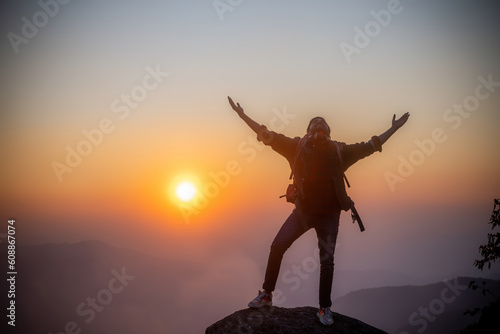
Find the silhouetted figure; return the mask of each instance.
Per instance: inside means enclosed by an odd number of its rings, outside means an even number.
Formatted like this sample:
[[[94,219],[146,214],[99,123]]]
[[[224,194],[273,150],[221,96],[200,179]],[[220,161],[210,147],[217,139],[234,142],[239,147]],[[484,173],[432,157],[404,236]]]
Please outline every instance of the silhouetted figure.
[[[239,103],[235,104],[228,96],[231,107],[257,135],[258,139],[286,158],[292,168],[296,193],[294,201],[295,208],[280,229],[271,245],[262,291],[247,306],[254,308],[272,305],[272,293],[275,288],[283,255],[293,242],[308,230],[314,228],[317,234],[320,259],[319,308],[317,315],[321,323],[328,326],[333,324],[332,314],[330,308],[334,266],[334,253],[338,230],[341,210],[350,210],[353,201],[347,196],[344,183],[344,172],[357,161],[374,153],[382,150],[382,145],[409,119],[409,113],[405,113],[400,119],[393,115],[392,126],[380,136],[374,136],[366,143],[347,144],[330,140],[330,128],[323,117],[314,117],[309,123],[306,136],[290,138],[269,130],[263,125],[258,124],[247,115]]]

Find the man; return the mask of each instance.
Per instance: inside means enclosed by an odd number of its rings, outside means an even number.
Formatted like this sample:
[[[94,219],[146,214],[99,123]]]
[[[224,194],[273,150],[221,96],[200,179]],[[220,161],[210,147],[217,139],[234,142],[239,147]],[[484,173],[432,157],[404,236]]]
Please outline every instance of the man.
[[[349,210],[353,204],[346,192],[344,182],[344,172],[357,161],[374,153],[382,150],[382,145],[409,119],[409,113],[405,113],[401,118],[397,119],[393,116],[391,127],[381,135],[372,137],[370,141],[350,145],[330,140],[330,128],[323,117],[313,117],[307,128],[307,133],[302,139],[298,137],[290,138],[269,130],[264,126],[257,123],[245,114],[239,103],[235,104],[228,96],[231,107],[256,134],[258,139],[288,160],[294,175],[294,184],[296,191],[295,208],[280,229],[271,246],[262,291],[247,305],[253,309],[272,305],[272,293],[275,288],[283,255],[293,242],[308,230],[314,228],[317,234],[320,257],[319,308],[317,315],[322,324],[328,326],[333,324],[331,305],[331,292],[333,280],[334,254],[341,210]]]

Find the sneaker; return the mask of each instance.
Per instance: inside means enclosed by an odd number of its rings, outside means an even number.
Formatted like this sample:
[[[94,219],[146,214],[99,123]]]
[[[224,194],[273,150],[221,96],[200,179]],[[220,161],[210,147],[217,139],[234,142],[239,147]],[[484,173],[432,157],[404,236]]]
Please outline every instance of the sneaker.
[[[331,312],[330,308],[326,307],[327,308],[320,308],[317,313],[319,320],[323,325],[327,326],[331,326],[333,323],[332,310]]]
[[[260,308],[266,306],[272,306],[272,294],[264,291],[259,291],[258,296],[251,301],[248,305],[251,308]]]

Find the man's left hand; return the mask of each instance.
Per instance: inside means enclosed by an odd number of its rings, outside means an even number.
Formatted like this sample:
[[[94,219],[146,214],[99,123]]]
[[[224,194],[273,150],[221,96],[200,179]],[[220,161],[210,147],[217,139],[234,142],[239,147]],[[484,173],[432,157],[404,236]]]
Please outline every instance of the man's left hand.
[[[403,126],[407,121],[410,115],[409,112],[406,112],[405,114],[398,119],[396,119],[396,115],[394,113],[393,117],[392,122],[392,127],[396,130]]]

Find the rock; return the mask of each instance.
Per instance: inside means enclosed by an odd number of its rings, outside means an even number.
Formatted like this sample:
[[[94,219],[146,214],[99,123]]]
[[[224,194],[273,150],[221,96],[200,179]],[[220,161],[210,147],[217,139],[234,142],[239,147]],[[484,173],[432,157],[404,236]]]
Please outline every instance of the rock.
[[[259,309],[244,309],[236,312],[218,321],[207,328],[205,334],[229,334],[233,333],[242,334],[274,334],[317,333],[356,334],[364,333],[373,334],[382,334],[387,333],[364,323],[356,319],[340,314],[333,312],[334,324],[330,327],[325,326],[320,323],[317,317],[317,308],[311,307],[283,308],[281,307],[266,307]]]

